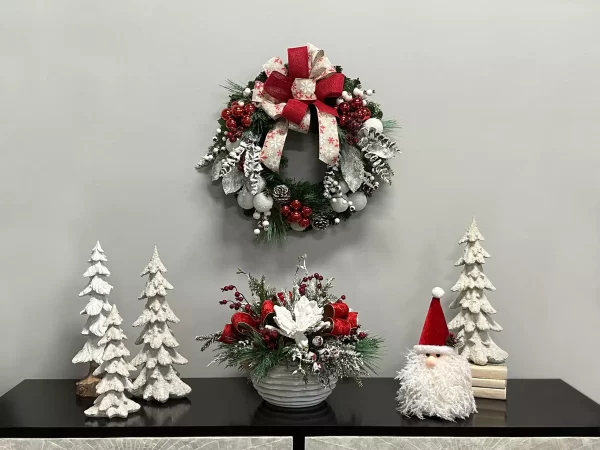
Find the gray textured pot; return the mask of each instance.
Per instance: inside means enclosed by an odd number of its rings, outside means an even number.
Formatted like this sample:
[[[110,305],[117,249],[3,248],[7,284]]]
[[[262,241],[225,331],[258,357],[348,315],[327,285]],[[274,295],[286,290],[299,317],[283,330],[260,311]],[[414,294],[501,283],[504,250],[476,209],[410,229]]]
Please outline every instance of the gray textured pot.
[[[294,366],[288,368],[284,365],[280,365],[271,370],[266,377],[259,382],[252,380],[254,387],[262,398],[267,402],[276,406],[290,408],[303,408],[315,406],[324,401],[331,393],[336,384],[336,380],[332,380],[329,387],[323,387],[320,382],[317,376],[313,375],[309,376],[308,383],[305,383],[301,374],[293,374]]]

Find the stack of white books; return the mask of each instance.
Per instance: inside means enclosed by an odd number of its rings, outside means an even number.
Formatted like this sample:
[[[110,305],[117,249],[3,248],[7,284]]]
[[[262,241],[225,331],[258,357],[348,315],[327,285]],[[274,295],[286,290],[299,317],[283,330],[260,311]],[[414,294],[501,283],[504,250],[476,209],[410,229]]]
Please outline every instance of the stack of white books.
[[[474,397],[499,400],[506,400],[506,391],[507,369],[506,364],[488,365],[482,366],[471,364],[471,370],[473,391]]]

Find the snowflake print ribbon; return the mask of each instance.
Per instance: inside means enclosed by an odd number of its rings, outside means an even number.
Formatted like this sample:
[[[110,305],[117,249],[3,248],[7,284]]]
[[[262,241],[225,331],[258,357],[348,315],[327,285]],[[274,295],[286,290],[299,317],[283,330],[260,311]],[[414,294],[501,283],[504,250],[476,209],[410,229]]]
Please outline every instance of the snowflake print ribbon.
[[[329,165],[336,164],[339,156],[339,144],[336,108],[323,103],[326,98],[341,96],[344,83],[344,75],[337,72],[322,50],[310,44],[306,46],[288,49],[288,70],[280,57],[271,58],[263,67],[268,78],[264,83],[256,82],[253,93],[253,99],[271,117],[276,120],[274,127],[268,132],[261,153],[261,159],[264,165],[273,171],[278,172],[283,148],[289,129],[306,133],[310,122],[309,104],[315,107],[319,124],[319,159]]]

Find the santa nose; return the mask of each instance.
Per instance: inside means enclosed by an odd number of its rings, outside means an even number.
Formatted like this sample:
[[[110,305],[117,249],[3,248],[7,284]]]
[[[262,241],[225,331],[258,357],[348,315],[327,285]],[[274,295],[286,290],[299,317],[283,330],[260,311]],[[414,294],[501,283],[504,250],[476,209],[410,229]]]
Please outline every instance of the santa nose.
[[[426,359],[425,364],[427,368],[433,368],[436,366],[437,362],[437,358],[433,356],[428,356]]]

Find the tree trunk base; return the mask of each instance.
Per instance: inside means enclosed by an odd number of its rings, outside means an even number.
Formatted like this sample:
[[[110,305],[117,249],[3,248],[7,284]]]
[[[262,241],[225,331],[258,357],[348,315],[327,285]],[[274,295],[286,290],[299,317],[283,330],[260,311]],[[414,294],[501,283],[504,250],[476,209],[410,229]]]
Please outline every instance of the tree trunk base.
[[[101,378],[96,377],[92,375],[88,375],[87,377],[83,379],[76,383],[76,394],[81,397],[87,397],[94,398],[98,396],[96,392],[96,388],[97,384],[101,381]]]

